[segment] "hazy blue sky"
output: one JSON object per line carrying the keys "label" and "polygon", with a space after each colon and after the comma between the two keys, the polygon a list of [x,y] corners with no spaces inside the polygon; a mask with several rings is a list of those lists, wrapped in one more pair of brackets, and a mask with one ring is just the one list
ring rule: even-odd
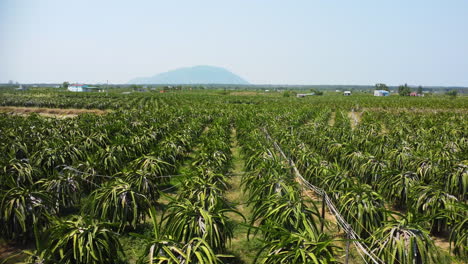
{"label": "hazy blue sky", "polygon": [[403,83],[427,85],[468,85],[468,0],[462,0],[341,0],[304,1],[238,0],[147,1],[49,0],[0,0],[0,82],[11,80],[22,82],[58,82],[67,81],[120,83],[136,77],[147,76],[185,66],[210,65],[223,67],[256,84],[372,84],[379,82],[395,85]]}

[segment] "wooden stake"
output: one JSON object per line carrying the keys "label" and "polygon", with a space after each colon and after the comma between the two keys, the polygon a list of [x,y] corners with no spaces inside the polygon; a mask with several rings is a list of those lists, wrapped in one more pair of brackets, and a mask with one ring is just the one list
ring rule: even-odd
{"label": "wooden stake", "polygon": [[346,253],[345,264],[348,264],[349,258],[349,254],[350,240],[349,235],[345,236],[347,237],[346,248]]}
{"label": "wooden stake", "polygon": [[322,198],[322,212],[321,227],[321,232],[323,233],[325,218],[325,200],[323,196]]}

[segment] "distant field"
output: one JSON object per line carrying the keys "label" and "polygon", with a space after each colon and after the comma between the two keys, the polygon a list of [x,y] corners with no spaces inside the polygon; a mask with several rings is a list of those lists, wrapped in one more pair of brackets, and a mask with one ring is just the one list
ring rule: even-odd
{"label": "distant field", "polygon": [[[210,90],[131,93],[74,93],[35,90],[0,94],[0,260],[52,263],[164,263],[344,263],[348,251],[349,263],[461,263],[468,258],[468,96],[403,97],[399,96],[379,97],[358,93],[346,97],[336,93],[300,98],[280,92]],[[358,236],[350,241],[350,233]]]}

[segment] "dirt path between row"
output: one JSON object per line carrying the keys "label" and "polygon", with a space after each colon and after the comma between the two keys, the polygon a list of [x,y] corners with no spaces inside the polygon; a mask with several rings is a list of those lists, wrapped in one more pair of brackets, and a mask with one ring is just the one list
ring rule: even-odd
{"label": "dirt path between row", "polygon": [[333,112],[332,111],[331,116],[328,122],[328,125],[333,127],[335,125],[336,113],[337,112]]}
{"label": "dirt path between row", "polygon": [[348,112],[348,116],[351,122],[351,128],[353,129],[357,128],[356,127],[359,123],[361,119],[362,112],[358,112],[350,111],[352,112]]}
{"label": "dirt path between row", "polygon": [[94,114],[102,115],[110,112],[106,110],[94,109],[75,109],[53,108],[49,108],[27,107],[20,107],[4,106],[0,106],[0,112],[8,113],[18,115],[26,115],[36,113],[42,116],[49,117],[58,117],[64,118],[75,117],[81,114],[87,113]]}
{"label": "dirt path between row", "polygon": [[[251,218],[251,209],[247,204],[247,195],[242,188],[241,183],[244,172],[245,162],[240,153],[240,147],[237,140],[237,133],[236,129],[232,129],[231,140],[231,148],[233,163],[232,176],[228,179],[229,189],[226,191],[225,196],[228,202],[235,206],[235,209],[239,211],[245,218],[247,223],[249,223]],[[258,250],[255,240],[251,238],[250,240],[247,238],[248,228],[244,223],[244,219],[240,216],[231,212],[228,217],[235,222],[234,236],[228,249],[235,257],[235,261],[229,263],[253,263]]]}

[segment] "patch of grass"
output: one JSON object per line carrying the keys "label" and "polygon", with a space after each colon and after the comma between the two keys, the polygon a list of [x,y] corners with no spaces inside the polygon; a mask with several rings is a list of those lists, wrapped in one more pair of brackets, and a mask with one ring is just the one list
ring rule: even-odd
{"label": "patch of grass", "polygon": [[244,172],[244,166],[245,162],[241,156],[240,152],[240,148],[236,139],[236,132],[233,128],[232,135],[232,145],[231,150],[233,157],[233,166],[232,170],[233,176],[229,178],[229,188],[225,194],[226,199],[244,216],[246,221],[240,216],[236,214],[229,214],[229,216],[236,224],[234,231],[234,236],[228,249],[228,253],[233,255],[236,257],[223,260],[226,263],[241,263],[245,264],[249,263],[253,263],[257,253],[261,248],[263,244],[258,238],[247,237],[251,215],[251,209],[246,205],[247,199],[246,194],[242,191],[241,186],[242,175]]}
{"label": "patch of grass", "polygon": [[225,263],[236,263],[243,264],[254,263],[254,260],[257,254],[263,245],[262,241],[256,238],[251,239],[247,241],[246,233],[246,229],[245,232],[240,229],[235,231],[235,239],[233,239],[232,244],[230,248],[230,252],[229,253],[234,255],[235,257],[226,261]]}
{"label": "patch of grass", "polygon": [[146,248],[146,243],[145,239],[144,239],[131,235],[131,233],[136,233],[141,234],[147,237],[152,237],[153,233],[153,225],[149,223],[145,223],[138,226],[136,230],[121,235],[119,239],[122,245],[126,258],[130,264],[136,263],[139,258],[144,254],[145,246]]}

